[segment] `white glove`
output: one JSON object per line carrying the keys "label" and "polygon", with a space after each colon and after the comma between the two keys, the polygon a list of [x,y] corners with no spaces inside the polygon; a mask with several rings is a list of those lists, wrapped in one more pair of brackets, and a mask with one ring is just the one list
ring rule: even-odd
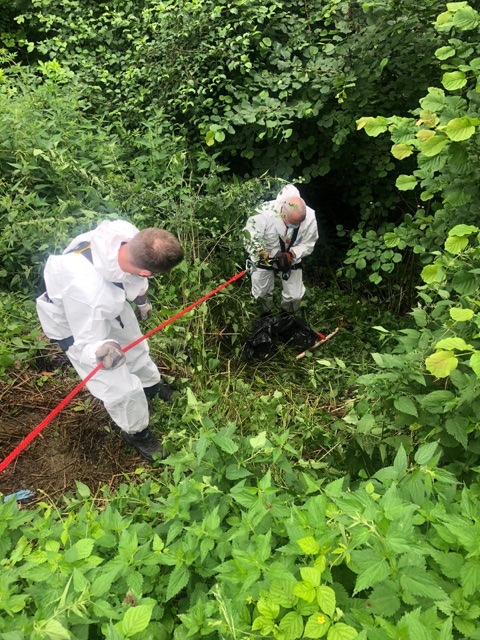
{"label": "white glove", "polygon": [[148,319],[151,316],[153,308],[150,302],[147,301],[145,304],[137,305],[138,312],[141,320],[144,321]]}
{"label": "white glove", "polygon": [[97,363],[103,363],[103,368],[107,370],[112,370],[124,364],[126,360],[125,354],[122,352],[121,347],[116,341],[108,341],[98,348],[95,352]]}

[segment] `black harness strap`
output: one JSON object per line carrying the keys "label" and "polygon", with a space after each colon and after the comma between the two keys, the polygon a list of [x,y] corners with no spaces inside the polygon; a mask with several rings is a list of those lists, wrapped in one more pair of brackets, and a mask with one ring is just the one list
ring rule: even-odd
{"label": "black harness strap", "polygon": [[[293,233],[289,245],[289,249],[292,248],[297,238],[299,230],[299,228],[295,228]],[[279,235],[279,240],[281,251],[285,253],[287,251],[285,242]]]}

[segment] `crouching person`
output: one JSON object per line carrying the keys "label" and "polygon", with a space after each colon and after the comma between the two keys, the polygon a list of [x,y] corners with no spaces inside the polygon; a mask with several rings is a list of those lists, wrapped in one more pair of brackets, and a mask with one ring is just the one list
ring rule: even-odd
{"label": "crouching person", "polygon": [[[92,395],[100,399],[114,422],[120,427],[122,436],[147,462],[163,455],[160,443],[149,428],[149,411],[147,399],[156,395],[168,399],[168,387],[162,383],[159,371],[149,354],[148,341],[143,341],[126,353],[121,350],[142,335],[136,315],[145,320],[153,309],[147,298],[148,277],[168,271],[184,259],[183,249],[174,235],[161,229],[150,228],[140,231],[127,221],[102,221],[95,230],[76,236],[61,255],[52,255],[48,258],[44,272],[46,292],[37,299],[37,310],[43,330],[50,340],[59,344],[82,379],[101,361],[103,366],[86,385]],[[135,303],[136,313],[132,307],[131,302]]]}

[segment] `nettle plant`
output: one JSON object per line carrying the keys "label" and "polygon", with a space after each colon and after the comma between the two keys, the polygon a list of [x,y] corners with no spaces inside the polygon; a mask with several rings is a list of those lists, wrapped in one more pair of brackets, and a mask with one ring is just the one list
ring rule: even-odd
{"label": "nettle plant", "polygon": [[[67,498],[63,512],[42,502],[35,510],[19,510],[15,501],[0,502],[0,612],[0,634],[7,640],[85,640],[93,638],[151,640],[209,637],[213,639],[270,637],[279,640],[324,637],[328,640],[403,640],[407,639],[454,640],[454,628],[470,639],[480,638],[477,626],[480,551],[478,530],[479,484],[459,490],[454,476],[438,466],[441,454],[435,442],[421,446],[411,462],[401,447],[392,466],[379,470],[371,479],[351,487],[346,477],[323,485],[323,479],[295,469],[296,453],[286,456],[288,433],[239,438],[233,425],[217,430],[205,414],[197,413],[204,427],[165,462],[171,469],[157,470],[121,486],[114,496],[107,489],[95,496],[79,482],[77,495]],[[201,411],[200,403],[190,408]]]}
{"label": "nettle plant", "polygon": [[418,287],[419,303],[411,312],[416,326],[392,332],[376,326],[387,344],[394,342],[388,352],[372,354],[378,370],[359,377],[359,397],[352,409],[342,420],[346,425],[355,427],[357,440],[367,452],[372,453],[376,448],[385,458],[388,447],[397,447],[401,442],[410,451],[416,440],[435,437],[449,450],[452,459],[467,467],[475,462],[480,452],[478,424],[480,417],[480,348],[479,333],[480,323],[479,306],[480,262],[479,227],[460,224],[451,229],[445,243],[445,250],[432,252],[432,262],[420,272],[425,285]]}
{"label": "nettle plant", "polygon": [[386,223],[376,231],[370,230],[356,232],[352,238],[354,243],[347,260],[349,277],[354,277],[356,272],[370,267],[369,280],[375,284],[381,283],[385,276],[397,270],[397,265],[411,263],[414,269],[419,263],[425,264],[432,259],[428,253],[444,243],[449,228],[458,223],[474,223],[478,217],[477,204],[479,197],[480,171],[478,167],[480,111],[480,74],[479,13],[465,2],[447,3],[447,10],[437,17],[435,27],[446,43],[435,51],[435,56],[442,66],[441,87],[429,87],[427,95],[420,100],[420,108],[413,111],[415,118],[396,116],[361,117],[357,122],[357,128],[373,138],[388,131],[393,142],[391,152],[395,159],[409,163],[409,173],[401,174],[395,182],[401,192],[413,192],[411,200],[407,205],[409,209],[400,224]]}

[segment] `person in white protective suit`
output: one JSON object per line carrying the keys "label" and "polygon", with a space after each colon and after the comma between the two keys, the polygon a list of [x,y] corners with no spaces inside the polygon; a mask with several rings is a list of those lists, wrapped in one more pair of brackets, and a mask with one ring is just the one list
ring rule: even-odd
{"label": "person in white protective suit", "polygon": [[273,294],[275,282],[275,274],[280,274],[282,278],[282,292],[281,307],[283,311],[290,313],[296,312],[305,293],[303,282],[301,260],[312,252],[318,239],[318,228],[314,210],[307,206],[294,185],[288,184],[280,192],[275,200],[264,203],[248,220],[244,229],[244,245],[254,266],[251,275],[252,295],[259,304],[261,315],[269,314],[273,306]]}
{"label": "person in white protective suit", "polygon": [[121,350],[142,335],[134,310],[130,303],[134,301],[138,316],[145,321],[153,309],[147,298],[148,278],[155,274],[167,271],[183,260],[183,250],[175,236],[164,230],[151,228],[140,231],[127,221],[103,221],[95,230],[76,236],[61,255],[52,255],[48,258],[44,272],[46,292],[37,299],[37,310],[44,333],[51,341],[59,344],[82,379],[101,361],[103,366],[86,385],[92,395],[100,399],[113,420],[120,427],[123,438],[135,448],[141,456],[150,462],[155,454],[161,456],[163,452],[155,436],[149,429],[149,412],[147,399],[159,395],[165,399],[167,387],[161,383],[159,370],[150,357],[147,341],[143,341],[124,354]]}

